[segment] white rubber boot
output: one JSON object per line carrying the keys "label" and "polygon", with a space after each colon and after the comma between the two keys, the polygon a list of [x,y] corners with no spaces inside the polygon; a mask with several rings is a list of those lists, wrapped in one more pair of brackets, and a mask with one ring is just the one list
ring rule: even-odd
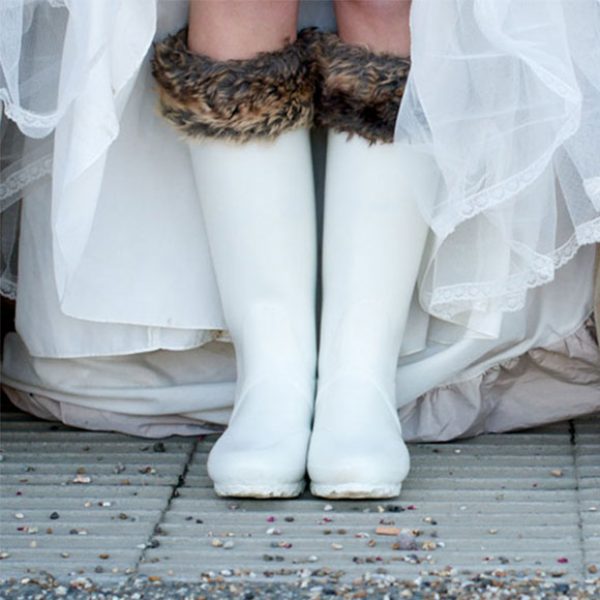
{"label": "white rubber boot", "polygon": [[224,496],[293,497],[304,489],[307,450],[314,402],[316,359],[315,291],[316,283],[316,224],[312,168],[308,130],[312,122],[315,74],[309,48],[315,36],[311,29],[300,33],[297,40],[278,51],[259,54],[250,59],[220,61],[189,52],[185,29],[156,45],[152,71],[158,83],[162,115],[189,138],[189,148],[225,318],[236,351],[237,383],[233,412],[227,429],[214,446],[208,458],[208,472],[214,483],[216,493]]}
{"label": "white rubber boot", "polygon": [[312,173],[308,131],[298,130],[282,134],[273,142],[248,142],[240,146],[213,140],[189,144],[225,317],[236,351],[238,377],[235,404],[228,428],[215,445],[208,458],[208,471],[218,495],[264,497],[292,497],[303,490],[313,405],[316,360],[315,309],[316,239]]}
{"label": "white rubber boot", "polygon": [[409,469],[409,455],[403,439],[395,403],[396,369],[403,333],[420,264],[428,229],[416,207],[415,196],[420,187],[414,183],[427,177],[427,163],[409,149],[390,144],[370,144],[358,135],[347,141],[347,134],[330,132],[328,141],[323,252],[323,304],[319,358],[318,388],[308,465],[312,494],[328,498],[384,498],[397,496]]}

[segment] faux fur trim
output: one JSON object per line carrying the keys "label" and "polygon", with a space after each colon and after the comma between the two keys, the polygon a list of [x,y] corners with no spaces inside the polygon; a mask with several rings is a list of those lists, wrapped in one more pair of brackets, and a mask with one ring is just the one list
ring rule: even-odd
{"label": "faux fur trim", "polygon": [[372,143],[380,142],[389,143],[393,141],[395,123],[410,68],[410,59],[398,57],[392,54],[371,52],[364,47],[344,43],[335,33],[322,33],[318,47],[317,60],[321,80],[319,93],[316,99],[315,120],[319,125],[352,135],[358,134]]}
{"label": "faux fur trim", "polygon": [[312,48],[317,38],[316,29],[302,30],[295,41],[279,51],[261,53],[252,58],[220,61],[189,51],[187,44],[187,28],[156,44],[151,70],[159,86],[160,107],[163,116],[189,138],[210,137],[242,142],[257,138],[272,139],[287,130],[311,126],[313,119],[313,102],[317,77]]}

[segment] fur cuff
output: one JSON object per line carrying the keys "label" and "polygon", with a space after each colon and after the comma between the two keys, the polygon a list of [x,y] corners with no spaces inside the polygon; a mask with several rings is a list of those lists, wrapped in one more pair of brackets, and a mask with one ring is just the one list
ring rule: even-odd
{"label": "fur cuff", "polygon": [[352,135],[357,134],[371,142],[392,143],[396,119],[410,67],[410,59],[402,58],[392,54],[372,52],[363,47],[345,43],[334,33],[322,33],[317,55],[320,77],[322,78],[319,96],[316,100],[316,112],[315,119],[319,125]]}
{"label": "fur cuff", "polygon": [[210,137],[242,142],[257,138],[272,139],[287,130],[312,126],[314,95],[317,77],[311,48],[317,39],[314,28],[299,33],[296,41],[278,51],[261,53],[251,59],[218,61],[202,55],[192,53],[187,46],[187,30],[183,29],[156,45],[152,65],[152,72],[159,85],[160,106],[162,115],[189,138]]}

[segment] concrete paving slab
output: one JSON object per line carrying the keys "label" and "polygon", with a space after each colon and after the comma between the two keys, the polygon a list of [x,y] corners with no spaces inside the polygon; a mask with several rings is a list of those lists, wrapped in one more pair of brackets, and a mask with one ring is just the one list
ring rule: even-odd
{"label": "concrete paving slab", "polygon": [[[232,500],[216,498],[206,472],[206,457],[214,438],[208,437],[199,444],[177,497],[172,501],[160,526],[159,547],[148,550],[140,567],[141,573],[179,578],[198,577],[201,571],[242,571],[260,578],[292,577],[307,568],[344,572],[342,579],[350,579],[367,570],[414,577],[450,566],[456,569],[478,571],[492,568],[523,571],[546,570],[557,576],[581,575],[584,567],[573,448],[570,424],[562,424],[540,431],[483,437],[446,444],[412,444],[413,467],[400,499],[393,501],[327,502],[305,493],[300,499],[277,501]],[[378,527],[394,528],[391,536],[378,534]]]}
{"label": "concrete paving slab", "polygon": [[536,577],[555,582],[591,577],[590,566],[600,565],[600,418],[585,419],[526,432],[487,436],[445,444],[412,444],[412,470],[399,499],[384,501],[326,501],[304,493],[299,499],[278,501],[224,499],[216,497],[206,470],[206,460],[216,436],[199,439],[174,438],[149,441],[112,433],[86,432],[39,421],[17,412],[3,415],[0,462],[0,529],[1,543],[0,578],[39,577],[46,571],[61,580],[83,577],[112,585],[150,576],[157,581],[195,583],[238,580],[257,583],[309,581],[312,587],[333,582],[390,581],[394,578],[465,577],[486,572],[492,577]]}
{"label": "concrete paving slab", "polygon": [[584,561],[588,571],[595,572],[596,568],[600,572],[600,417],[599,415],[576,421],[574,427],[575,461],[579,491],[579,503]]}
{"label": "concrete paving slab", "polygon": [[22,576],[48,571],[56,577],[92,576],[97,579],[114,579],[134,572],[188,461],[194,440],[176,439],[153,442],[117,434],[86,432],[36,420],[20,413],[3,415],[1,444],[0,485],[2,500],[0,507],[0,532],[4,559],[0,563],[0,576]]}

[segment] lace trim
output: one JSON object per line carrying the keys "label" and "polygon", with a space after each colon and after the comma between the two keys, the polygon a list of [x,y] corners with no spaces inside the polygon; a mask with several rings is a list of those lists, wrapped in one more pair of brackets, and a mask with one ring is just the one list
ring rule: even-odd
{"label": "lace trim", "polygon": [[0,280],[0,295],[8,298],[11,300],[16,300],[17,294],[17,286],[15,282],[8,279],[3,276]]}
{"label": "lace trim", "polygon": [[600,217],[594,220],[578,226],[568,241],[548,256],[537,255],[531,262],[529,269],[501,281],[476,284],[460,284],[438,288],[425,296],[429,312],[440,319],[452,321],[458,314],[471,310],[482,312],[489,311],[513,312],[522,309],[525,303],[527,290],[551,282],[554,278],[556,271],[572,259],[581,246],[600,242]]}
{"label": "lace trim", "polygon": [[36,127],[45,130],[42,135],[45,135],[57,125],[59,118],[58,114],[54,113],[49,115],[41,115],[22,108],[9,101],[8,95],[0,89],[0,99],[4,104],[4,114],[9,118],[19,125],[25,125],[29,127]]}
{"label": "lace trim", "polygon": [[51,156],[47,156],[36,160],[23,169],[8,176],[4,182],[0,184],[0,208],[6,208],[4,205],[7,199],[13,196],[22,190],[27,186],[52,172],[53,161]]}

